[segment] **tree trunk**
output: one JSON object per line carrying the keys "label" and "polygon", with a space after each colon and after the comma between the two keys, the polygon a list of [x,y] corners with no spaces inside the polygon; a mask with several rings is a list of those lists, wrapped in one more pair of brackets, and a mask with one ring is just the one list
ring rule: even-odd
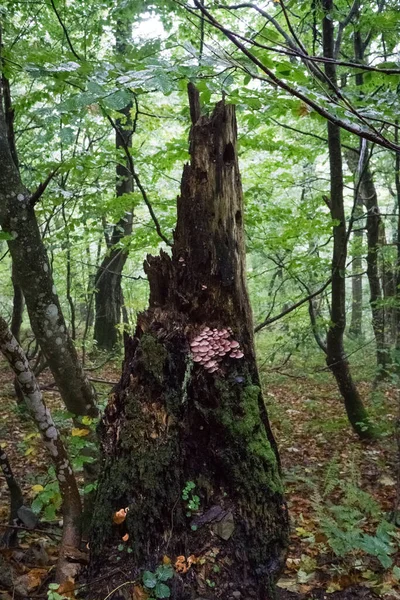
{"label": "tree trunk", "polygon": [[[138,577],[142,581],[143,569],[154,570],[169,558],[175,567],[174,576],[168,582],[173,600],[219,597],[229,600],[233,591],[262,600],[273,597],[271,590],[284,562],[288,530],[287,512],[282,493],[278,453],[270,427],[261,391],[255,356],[252,318],[245,280],[245,258],[242,191],[237,159],[236,142],[237,133],[234,107],[220,102],[210,117],[200,116],[197,90],[190,85],[192,125],[190,140],[191,164],[185,166],[177,207],[178,217],[171,257],[162,251],[159,257],[148,256],[145,266],[150,286],[150,308],[139,316],[135,336],[127,342],[122,378],[110,399],[102,421],[101,432],[104,465],[99,485],[91,539],[91,599],[104,596],[104,585],[95,583],[96,574],[118,566],[118,547],[124,534],[129,534],[124,571],[132,580]],[[106,586],[123,583],[120,575],[110,576]]]}
{"label": "tree trunk", "polygon": [[[373,430],[366,411],[351,374],[349,364],[344,350],[343,339],[346,323],[346,303],[345,274],[347,251],[347,239],[343,193],[343,171],[340,132],[340,127],[328,121],[328,143],[330,167],[330,202],[331,216],[337,223],[333,229],[332,285],[331,300],[331,324],[328,330],[327,339],[327,364],[335,378],[344,402],[349,421],[353,428],[360,438],[366,438],[373,437]],[[324,58],[334,59],[334,28],[332,12],[333,8],[333,0],[323,0],[322,4],[325,14],[323,21],[323,42]],[[336,67],[334,62],[326,62],[325,67],[325,73],[332,83],[337,86],[336,73]]]}
{"label": "tree trunk", "polygon": [[[396,268],[396,285],[397,291],[396,296],[397,300],[396,307],[396,314],[397,330],[395,354],[396,369],[398,376],[400,373],[400,153],[396,153],[395,160],[395,181],[397,201],[397,245]],[[395,137],[396,144],[399,141],[398,122],[396,122]]]}
{"label": "tree trunk", "polygon": [[370,303],[372,315],[372,323],[376,345],[376,357],[378,378],[381,378],[388,374],[387,369],[389,357],[389,350],[387,346],[385,332],[385,311],[383,302],[384,298],[379,273],[379,250],[381,246],[381,220],[377,195],[371,172],[367,164],[365,164],[362,169],[360,187],[360,191],[367,213],[367,222],[366,220],[368,245],[367,258],[367,274],[370,290]]}
{"label": "tree trunk", "polygon": [[63,533],[60,546],[56,574],[56,580],[60,583],[77,574],[77,565],[70,562],[68,557],[71,550],[79,549],[80,539],[81,502],[78,488],[66,450],[50,413],[43,400],[40,388],[27,360],[25,353],[9,329],[5,320],[0,315],[0,351],[9,363],[17,377],[32,417],[39,431],[45,446],[49,453],[49,457],[53,464],[60,489],[63,505]]}
{"label": "tree trunk", "polygon": [[11,527],[5,530],[2,535],[0,545],[2,547],[12,547],[16,544],[17,538],[17,530],[12,527],[18,520],[18,512],[24,504],[24,501],[21,488],[13,473],[6,453],[4,449],[1,449],[0,454],[0,466],[10,493],[10,503],[9,524]]}
{"label": "tree trunk", "polygon": [[[111,239],[106,238],[108,250],[97,272],[95,283],[95,307],[96,313],[94,335],[98,348],[109,351],[113,349],[121,338],[118,328],[121,321],[122,287],[122,271],[128,256],[128,251],[117,246],[124,237],[132,234],[132,222],[133,216],[131,212],[127,212],[114,227]],[[115,139],[117,155],[116,178],[116,196],[120,197],[133,192],[133,177],[129,167],[125,153],[132,145],[133,124],[131,115],[132,103],[129,103],[121,112],[121,118],[117,119],[115,126],[116,130]],[[125,55],[127,42],[131,28],[131,20],[118,19],[116,31],[116,53],[121,56]],[[124,158],[119,157],[122,151]]]}
{"label": "tree trunk", "polygon": [[30,194],[21,181],[20,175],[11,155],[7,137],[7,131],[1,96],[0,99],[0,226],[14,237],[8,244],[16,275],[16,282],[21,288],[24,295],[32,329],[52,372],[67,409],[77,415],[96,415],[95,394],[79,362],[76,350],[68,334],[53,280],[47,255],[40,232]]}
{"label": "tree trunk", "polygon": [[[351,319],[349,330],[349,335],[354,338],[361,338],[362,334],[362,298],[363,294],[362,285],[362,256],[363,232],[360,225],[360,221],[357,221],[357,230],[353,232],[352,247],[352,296]],[[355,217],[359,217],[362,213],[362,201],[360,195],[357,193]]]}
{"label": "tree trunk", "polygon": [[122,271],[128,256],[128,253],[120,248],[113,246],[119,242],[125,235],[129,235],[132,230],[132,214],[126,213],[125,217],[114,226],[112,240],[110,244],[108,244],[111,248],[103,260],[96,274],[95,287],[95,319],[94,338],[99,349],[111,351],[117,344],[121,337],[118,328],[121,321],[122,287],[121,289]]}

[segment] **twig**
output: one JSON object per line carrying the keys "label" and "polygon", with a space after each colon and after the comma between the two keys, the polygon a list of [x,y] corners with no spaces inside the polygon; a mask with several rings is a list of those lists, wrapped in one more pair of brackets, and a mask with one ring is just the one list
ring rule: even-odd
{"label": "twig", "polygon": [[[131,174],[137,186],[141,193],[143,199],[148,209],[155,226],[158,235],[168,246],[172,246],[172,242],[163,234],[159,223],[148,197],[146,191],[142,185],[139,177],[135,170],[133,160],[131,154],[125,140],[121,137],[122,146],[125,152],[129,165]],[[102,108],[104,114],[112,126],[114,130],[118,133],[119,129],[107,112]]]}
{"label": "twig", "polygon": [[327,282],[320,288],[315,292],[300,300],[283,311],[279,314],[273,317],[265,319],[265,320],[254,328],[254,332],[256,333],[266,326],[280,319],[298,308],[315,297],[322,293],[330,284],[332,280],[330,277]]}
{"label": "twig", "polygon": [[59,14],[55,5],[54,0],[50,0],[52,7],[57,18],[63,30],[66,37],[67,42],[70,49],[73,54],[77,59],[77,60],[81,61],[80,57],[75,50],[72,44],[69,36],[68,31],[63,22]]}
{"label": "twig", "polygon": [[58,165],[52,172],[50,172],[46,179],[41,183],[38,186],[35,192],[31,194],[29,201],[30,205],[34,207],[43,194],[51,181],[59,170],[61,166],[62,165]]}

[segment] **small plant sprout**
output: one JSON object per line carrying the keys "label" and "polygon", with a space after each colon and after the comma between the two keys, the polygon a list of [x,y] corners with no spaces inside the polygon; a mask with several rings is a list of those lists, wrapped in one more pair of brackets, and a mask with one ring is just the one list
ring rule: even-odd
{"label": "small plant sprout", "polygon": [[173,578],[174,572],[172,566],[163,564],[163,565],[158,566],[155,572],[150,571],[146,571],[143,573],[142,580],[145,590],[148,594],[148,600],[152,600],[166,598],[170,598],[171,592],[169,587],[165,582]]}
{"label": "small plant sprout", "polygon": [[188,509],[187,516],[191,516],[192,512],[198,511],[200,507],[200,497],[194,493],[196,486],[193,481],[188,481],[185,486],[182,492],[182,498],[186,503]]}

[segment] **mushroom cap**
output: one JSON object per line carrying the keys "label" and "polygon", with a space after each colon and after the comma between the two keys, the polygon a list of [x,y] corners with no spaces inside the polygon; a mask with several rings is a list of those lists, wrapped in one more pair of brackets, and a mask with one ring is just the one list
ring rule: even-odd
{"label": "mushroom cap", "polygon": [[205,362],[205,367],[207,368],[211,368],[217,365],[216,361],[212,360],[211,360],[206,363]]}
{"label": "mushroom cap", "polygon": [[238,359],[243,357],[244,356],[243,352],[239,350],[236,354],[235,358],[239,358]]}
{"label": "mushroom cap", "polygon": [[193,356],[193,361],[196,362],[201,362],[202,358],[200,357],[202,356],[196,355]]}
{"label": "mushroom cap", "polygon": [[239,348],[240,344],[236,340],[232,340],[231,342],[230,340],[230,347],[233,348]]}

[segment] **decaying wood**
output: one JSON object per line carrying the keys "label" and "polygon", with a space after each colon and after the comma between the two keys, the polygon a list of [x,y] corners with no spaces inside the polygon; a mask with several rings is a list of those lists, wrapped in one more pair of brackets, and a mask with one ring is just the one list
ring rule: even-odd
{"label": "decaying wood", "polygon": [[[156,257],[148,256],[144,266],[150,285],[149,309],[139,316],[135,336],[127,342],[122,378],[111,396],[102,421],[101,432],[103,463],[92,530],[90,576],[94,579],[107,568],[114,573],[121,553],[118,549],[121,543],[131,550],[124,561],[124,571],[132,581],[141,578],[144,569],[155,570],[167,555],[175,566],[174,577],[169,584],[173,600],[187,600],[200,597],[229,599],[233,591],[262,600],[267,600],[284,561],[287,538],[287,515],[280,479],[278,456],[262,396],[255,359],[252,318],[245,280],[245,252],[243,228],[243,201],[236,147],[237,132],[234,107],[220,101],[211,116],[198,116],[196,106],[192,106],[193,123],[190,135],[191,162],[184,167],[180,196],[177,201],[177,223],[171,256],[164,252]],[[194,482],[197,499],[191,509],[182,494],[188,482]],[[91,586],[91,598],[101,598],[105,589]],[[116,576],[107,582],[108,588],[122,584],[124,579]],[[206,579],[216,582],[211,596]],[[209,360],[204,358],[206,344]],[[124,517],[113,520],[115,513]]]}

